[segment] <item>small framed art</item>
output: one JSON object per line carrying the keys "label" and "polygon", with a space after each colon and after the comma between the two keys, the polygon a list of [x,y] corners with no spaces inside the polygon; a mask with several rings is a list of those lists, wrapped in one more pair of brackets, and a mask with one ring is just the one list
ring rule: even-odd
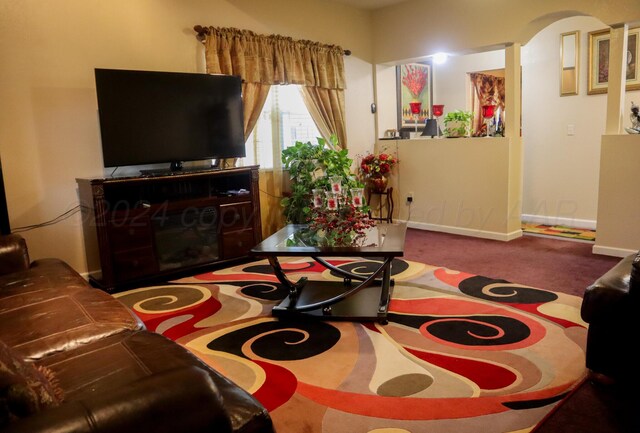
{"label": "small framed art", "polygon": [[[606,93],[608,88],[609,70],[609,51],[610,33],[609,29],[589,32],[588,84],[588,94],[597,94]],[[635,28],[628,31],[626,70],[626,90],[640,90],[640,77],[638,59],[640,52],[640,28]]]}
{"label": "small framed art", "polygon": [[396,66],[397,84],[398,130],[423,130],[426,119],[430,118],[432,101],[432,93],[433,73],[432,64],[429,60],[424,62],[403,64]]}

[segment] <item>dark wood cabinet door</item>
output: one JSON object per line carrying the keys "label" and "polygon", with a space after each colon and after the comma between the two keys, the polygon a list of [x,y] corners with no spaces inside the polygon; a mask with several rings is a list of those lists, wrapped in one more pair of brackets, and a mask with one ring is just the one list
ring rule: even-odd
{"label": "dark wood cabinet door", "polygon": [[[146,278],[169,277],[175,273],[193,269],[194,273],[201,268],[223,263],[228,260],[249,257],[250,249],[262,240],[257,166],[214,170],[154,177],[140,176],[117,178],[101,178],[77,179],[83,218],[83,227],[90,277],[95,284],[108,291],[129,284],[143,284]],[[158,224],[160,217],[174,225],[166,230]],[[193,259],[188,255],[199,251],[199,256]],[[189,223],[195,223],[196,230],[189,230]],[[181,257],[163,257],[172,253]]]}

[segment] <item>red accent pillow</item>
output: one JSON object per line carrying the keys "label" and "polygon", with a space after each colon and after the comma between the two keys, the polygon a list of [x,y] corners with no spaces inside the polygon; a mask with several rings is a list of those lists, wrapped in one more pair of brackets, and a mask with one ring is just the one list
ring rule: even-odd
{"label": "red accent pillow", "polygon": [[8,346],[0,340],[0,428],[1,428],[18,419],[27,417],[45,408],[58,406],[62,401],[62,393],[51,371],[44,367],[39,367],[32,363],[27,362]]}

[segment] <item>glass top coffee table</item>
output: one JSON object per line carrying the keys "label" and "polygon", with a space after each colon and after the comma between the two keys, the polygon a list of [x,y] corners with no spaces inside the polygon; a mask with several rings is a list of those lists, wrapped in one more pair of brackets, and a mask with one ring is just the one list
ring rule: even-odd
{"label": "glass top coffee table", "polygon": [[[406,230],[406,223],[380,223],[367,230],[366,237],[356,246],[347,246],[333,247],[315,245],[304,237],[307,225],[288,225],[259,244],[251,250],[252,255],[268,259],[278,280],[288,289],[289,295],[271,311],[274,316],[283,318],[305,316],[328,320],[354,320],[387,322],[387,314],[393,283],[391,276],[391,264],[393,259],[403,255]],[[294,282],[287,277],[279,262],[278,257],[310,257],[337,275],[342,277],[342,281],[312,281],[304,277]],[[366,261],[366,270],[361,272],[351,271],[335,266],[326,260],[327,257],[359,257]]]}

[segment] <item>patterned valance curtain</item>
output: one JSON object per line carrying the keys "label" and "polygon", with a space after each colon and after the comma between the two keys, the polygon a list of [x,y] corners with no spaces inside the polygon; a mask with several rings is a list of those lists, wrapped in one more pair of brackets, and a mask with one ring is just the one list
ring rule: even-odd
{"label": "patterned valance curtain", "polygon": [[344,112],[344,91],[345,87],[343,49],[338,46],[328,45],[276,35],[260,35],[248,30],[208,27],[204,32],[205,55],[207,72],[213,74],[237,75],[243,79],[243,95],[245,107],[245,139],[249,136],[263,107],[270,85],[295,84],[304,86],[305,101],[321,133],[330,135],[335,134],[341,146],[346,148],[346,134]]}
{"label": "patterned valance curtain", "polygon": [[472,109],[474,114],[473,127],[473,131],[480,131],[484,124],[481,107],[484,105],[495,105],[500,113],[501,122],[504,122],[505,96],[505,78],[481,73],[470,73],[469,75],[471,82],[471,95]]}

